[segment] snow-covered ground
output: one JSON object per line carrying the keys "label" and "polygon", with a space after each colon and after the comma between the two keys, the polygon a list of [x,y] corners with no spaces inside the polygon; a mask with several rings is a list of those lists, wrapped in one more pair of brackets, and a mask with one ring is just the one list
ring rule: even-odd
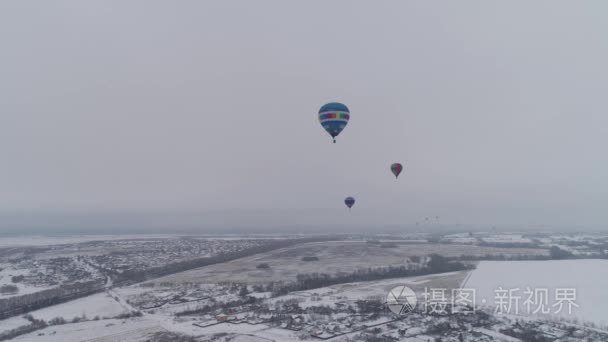
{"label": "snow-covered ground", "polygon": [[452,243],[467,244],[473,244],[478,242],[478,239],[473,237],[456,237],[452,238],[446,239]]}
{"label": "snow-covered ground", "polygon": [[33,286],[26,284],[22,282],[14,283],[12,281],[12,276],[25,276],[29,275],[29,270],[25,269],[15,269],[13,265],[8,263],[0,264],[0,286],[7,285],[13,285],[17,287],[18,291],[13,294],[0,294],[0,298],[4,298],[32,293],[44,290],[52,287],[49,286]]}
{"label": "snow-covered ground", "polygon": [[112,342],[145,341],[147,337],[156,332],[165,330],[156,321],[144,318],[136,318],[138,319],[118,320],[108,320],[92,321],[70,324],[51,326],[41,330],[15,338],[14,341],[27,342]]}
{"label": "snow-covered ground", "polygon": [[14,236],[3,236],[0,240],[0,247],[11,247],[34,246],[48,246],[64,244],[71,244],[92,241],[124,240],[133,239],[176,238],[179,235],[171,234],[135,234],[133,235],[86,235],[64,236],[46,236],[36,235]]}
{"label": "snow-covered ground", "polygon": [[477,305],[483,305],[483,299],[486,305],[494,308],[498,305],[495,290],[500,287],[507,290],[520,288],[519,292],[514,290],[511,299],[519,295],[520,299],[513,299],[513,305],[510,313],[514,313],[514,303],[519,302],[519,314],[525,314],[538,308],[544,300],[532,298],[531,311],[523,303],[529,297],[523,292],[528,288],[533,291],[543,292],[547,288],[549,314],[555,315],[560,306],[552,306],[557,303],[555,289],[576,289],[576,298],[573,302],[580,307],[572,307],[572,314],[568,314],[567,305],[565,301],[562,311],[557,315],[569,319],[576,319],[594,322],[603,326],[608,325],[608,318],[605,313],[608,306],[608,296],[605,291],[608,287],[608,278],[606,274],[608,267],[608,260],[556,260],[552,261],[482,261],[463,287],[476,290]]}
{"label": "snow-covered ground", "polygon": [[286,295],[269,299],[269,303],[294,299],[298,301],[300,306],[304,308],[312,306],[332,306],[336,303],[340,302],[353,303],[357,301],[375,298],[384,301],[390,290],[397,286],[405,285],[412,289],[421,301],[425,289],[438,288],[446,288],[448,295],[452,289],[457,289],[462,281],[468,273],[468,271],[459,271],[423,276],[387,279],[375,281],[340,284],[311,290],[294,292]]}
{"label": "snow-covered ground", "polygon": [[503,243],[531,243],[532,241],[531,239],[523,237],[521,234],[497,234],[489,237],[486,237],[482,238],[483,241],[489,243],[494,243],[498,244]]}
{"label": "snow-covered ground", "polygon": [[72,244],[93,241],[127,240],[134,239],[138,240],[145,239],[164,239],[181,237],[185,237],[214,240],[273,239],[281,239],[291,237],[300,237],[294,234],[286,235],[269,235],[263,234],[241,235],[235,235],[227,234],[223,235],[211,234],[199,234],[195,235],[185,234],[132,234],[118,235],[76,235],[54,236],[34,235],[12,236],[0,236],[0,248],[5,247],[42,246],[48,246],[64,244]]}
{"label": "snow-covered ground", "polygon": [[[398,244],[393,248],[385,248],[362,241],[333,241],[302,244],[227,262],[182,272],[155,279],[150,283],[197,283],[201,284],[210,283],[229,282],[253,284],[274,281],[288,281],[295,280],[298,274],[324,273],[335,274],[342,272],[350,273],[362,268],[374,267],[398,266],[403,265],[413,256],[424,256],[435,253],[447,256],[502,254],[506,256],[517,255],[544,255],[548,254],[547,250],[528,248],[506,248],[451,244]],[[318,261],[311,262],[302,260],[302,257],[310,255],[318,257]],[[256,268],[261,263],[267,263],[270,267],[266,269]]]}
{"label": "snow-covered ground", "polygon": [[30,324],[30,322],[21,316],[17,316],[9,318],[2,320],[0,320],[0,333]]}
{"label": "snow-covered ground", "polygon": [[30,312],[34,318],[41,319],[48,321],[56,317],[62,317],[67,320],[71,320],[75,317],[80,317],[85,316],[89,319],[93,319],[95,316],[111,318],[123,313],[130,312],[124,306],[106,293],[99,293],[71,301]]}

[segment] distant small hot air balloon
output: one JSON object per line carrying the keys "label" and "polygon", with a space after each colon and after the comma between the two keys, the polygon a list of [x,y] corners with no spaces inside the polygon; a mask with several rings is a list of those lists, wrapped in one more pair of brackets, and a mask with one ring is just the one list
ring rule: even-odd
{"label": "distant small hot air balloon", "polygon": [[330,135],[333,139],[334,144],[336,141],[335,139],[346,126],[350,118],[350,113],[348,108],[342,103],[333,102],[323,105],[320,109],[318,115],[319,121],[322,126]]}
{"label": "distant small hot air balloon", "polygon": [[355,203],[355,199],[352,197],[349,197],[345,198],[344,202],[346,206],[350,209]]}
{"label": "distant small hot air balloon", "polygon": [[402,164],[398,163],[393,163],[390,167],[390,168],[392,172],[395,176],[397,179],[399,175],[402,172],[403,168]]}

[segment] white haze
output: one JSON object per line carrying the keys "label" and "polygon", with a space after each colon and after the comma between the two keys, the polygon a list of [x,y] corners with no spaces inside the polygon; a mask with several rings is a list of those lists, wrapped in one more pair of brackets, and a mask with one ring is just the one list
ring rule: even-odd
{"label": "white haze", "polygon": [[[608,87],[608,3],[601,1],[301,1],[2,1],[0,9],[0,230],[15,227],[105,226],[233,227],[409,224],[439,215],[442,223],[602,226],[608,217],[607,203]],[[327,101],[342,101],[350,107],[353,118],[335,146],[317,122],[317,109]],[[394,181],[388,167],[396,160],[406,164],[400,181]],[[358,198],[350,214],[341,202],[346,195]],[[159,220],[146,218],[152,212]]]}

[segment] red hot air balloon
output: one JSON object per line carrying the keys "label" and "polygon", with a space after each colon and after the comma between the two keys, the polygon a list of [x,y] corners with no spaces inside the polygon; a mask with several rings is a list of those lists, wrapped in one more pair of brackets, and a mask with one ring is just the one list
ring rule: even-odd
{"label": "red hot air balloon", "polygon": [[402,164],[398,163],[393,163],[390,168],[392,172],[395,176],[397,178],[401,172],[402,172],[403,168]]}

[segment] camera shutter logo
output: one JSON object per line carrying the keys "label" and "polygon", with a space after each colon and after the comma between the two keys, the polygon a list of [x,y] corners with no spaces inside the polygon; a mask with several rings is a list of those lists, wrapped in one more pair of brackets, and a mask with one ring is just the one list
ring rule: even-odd
{"label": "camera shutter logo", "polygon": [[390,311],[398,315],[404,315],[409,313],[413,311],[417,304],[417,299],[416,295],[413,290],[406,286],[397,286],[390,290],[387,296],[387,305]]}

